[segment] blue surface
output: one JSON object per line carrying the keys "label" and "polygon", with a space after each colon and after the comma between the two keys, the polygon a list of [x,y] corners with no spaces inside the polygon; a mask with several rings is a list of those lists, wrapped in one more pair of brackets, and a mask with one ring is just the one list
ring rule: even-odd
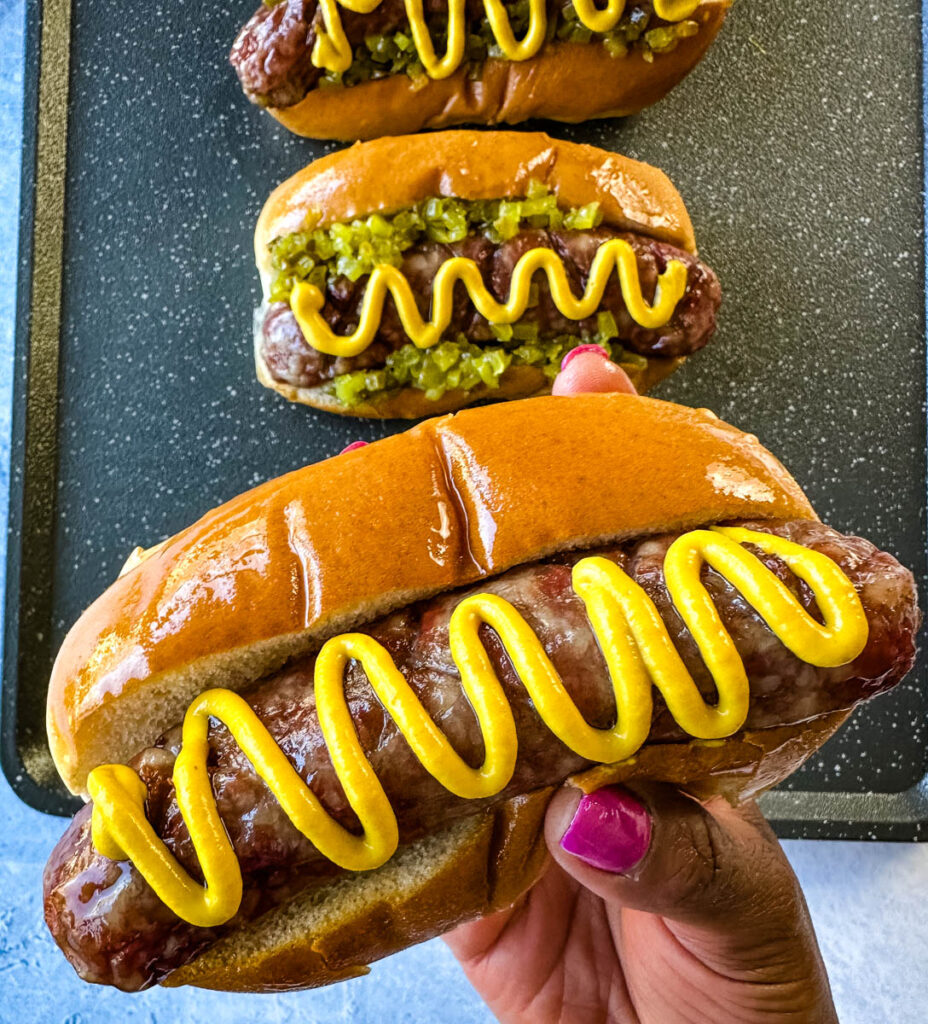
{"label": "blue surface", "polygon": [[[25,808],[0,777],[0,1001],[0,1021],[21,1024],[112,1024],[130,1019],[155,1024],[209,1018],[214,1022],[299,1021],[306,1023],[346,1021],[388,1024],[441,1021],[445,1024],[467,1024],[491,1020],[441,941],[423,945],[375,967],[372,976],[318,992],[262,997],[165,990],[130,996],[81,984],[58,954],[41,921],[41,872],[46,856],[61,832],[61,822]],[[922,909],[928,886],[928,846],[791,842],[784,845],[806,891],[830,973],[843,1024],[925,1021],[928,1017],[928,918]],[[23,0],[0,0],[0,233],[0,342],[0,522],[5,521],[9,470],[10,401],[22,97]]]}

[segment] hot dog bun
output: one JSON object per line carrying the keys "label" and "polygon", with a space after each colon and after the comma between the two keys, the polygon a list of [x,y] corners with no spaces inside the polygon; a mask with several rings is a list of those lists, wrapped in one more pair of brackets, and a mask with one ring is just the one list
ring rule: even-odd
{"label": "hot dog bun", "polygon": [[524,197],[532,180],[545,184],[566,208],[599,201],[604,223],[627,231],[638,231],[696,253],[692,225],[683,200],[667,176],[657,168],[593,146],[554,139],[543,133],[459,130],[407,137],[387,137],[356,145],[315,160],[276,188],[264,205],[255,230],[255,257],[264,287],[268,285],[272,269],[267,244],[280,236],[311,227],[320,227],[410,206],[430,197],[454,197],[467,200]]}
{"label": "hot dog bun", "polygon": [[295,106],[267,109],[288,130],[307,137],[350,141],[464,124],[514,124],[535,117],[574,123],[597,117],[619,117],[634,114],[659,101],[692,70],[703,57],[719,31],[730,6],[729,0],[703,0],[691,18],[701,25],[696,35],[681,39],[675,49],[649,62],[637,51],[615,60],[602,45],[561,42],[548,43],[534,59],[518,62],[490,58],[481,66],[478,78],[465,65],[447,79],[412,80],[404,73],[339,89],[313,89]]}
{"label": "hot dog bun", "polygon": [[56,766],[71,791],[84,794],[87,773],[100,762],[125,760],[179,720],[195,693],[217,684],[239,689],[330,635],[436,593],[456,588],[559,551],[736,518],[815,518],[800,487],[757,439],[721,422],[713,413],[628,395],[589,395],[501,404],[427,421],[408,431],[273,480],[225,504],[162,545],[114,583],[82,616],[64,641],[53,670],[48,699],[48,736]]}
{"label": "hot dog bun", "polygon": [[[599,394],[565,398],[548,397],[482,408],[427,421],[406,432],[274,480],[212,511],[190,528],[145,553],[88,609],[67,636],[54,667],[48,698],[48,737],[56,764],[72,792],[84,793],[88,771],[102,762],[124,761],[180,719],[193,696],[214,684],[241,689],[297,652],[318,647],[324,638],[422,598],[496,574],[561,550],[739,518],[816,518],[810,504],[788,472],[758,441],[706,412],[636,396]],[[169,978],[169,983],[252,991],[317,985],[364,972],[366,963],[517,899],[545,865],[540,826],[550,790],[518,798],[407,847],[380,870],[334,882],[230,935]],[[719,792],[733,799],[762,790],[792,772],[844,720],[844,711],[806,724],[738,735],[722,744],[682,743],[642,748],[633,763],[593,769],[592,780],[643,777],[670,780],[701,796]]]}
{"label": "hot dog bun", "polygon": [[[696,243],[689,214],[679,193],[661,169],[592,146],[556,140],[542,133],[453,131],[421,136],[377,139],[318,159],[280,185],[269,197],[259,217],[255,233],[255,257],[266,299],[273,275],[269,244],[283,235],[411,206],[432,196],[473,200],[524,197],[532,180],[546,184],[566,209],[598,201],[606,225],[656,238],[696,255]],[[275,381],[261,355],[261,323],[256,321],[255,342],[256,373],[260,382],[290,400],[331,412],[374,418],[416,418],[453,411],[482,398],[510,399],[548,393],[552,382],[536,367],[512,366],[502,375],[499,388],[447,392],[439,401],[430,401],[414,387],[389,392],[369,403],[345,409],[325,386],[300,388]],[[629,374],[639,393],[648,390],[682,364],[683,359],[649,358],[646,368],[629,367]]]}

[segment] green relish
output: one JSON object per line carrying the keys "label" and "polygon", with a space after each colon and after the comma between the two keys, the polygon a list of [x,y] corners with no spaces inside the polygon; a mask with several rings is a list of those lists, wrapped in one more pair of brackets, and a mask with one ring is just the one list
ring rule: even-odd
{"label": "green relish", "polygon": [[[401,265],[404,251],[425,240],[445,244],[461,241],[470,234],[481,233],[497,244],[512,238],[523,228],[589,230],[603,222],[598,202],[562,210],[555,196],[539,181],[531,181],[523,199],[463,200],[452,198],[432,198],[390,214],[377,213],[349,222],[283,236],[270,244],[274,275],[269,301],[288,301],[296,281],[305,280],[324,290],[328,275],[344,276],[353,281],[371,273],[377,264]],[[594,342],[604,346],[614,361],[632,369],[647,363],[642,357],[625,350],[616,339],[619,331],[611,311],[599,312],[594,335],[540,336],[538,325],[530,322],[490,326],[496,342],[475,344],[461,333],[422,350],[410,342],[388,355],[382,368],[353,371],[337,376],[325,386],[342,405],[349,408],[398,388],[412,387],[422,391],[429,400],[437,400],[448,390],[470,390],[482,384],[492,392],[509,366],[534,366],[553,379],[566,352],[579,345]]]}
{"label": "green relish", "polygon": [[421,241],[449,243],[463,240],[468,234],[483,233],[494,243],[504,242],[516,235],[522,227],[582,230],[598,226],[603,219],[597,202],[565,210],[558,207],[556,198],[541,182],[531,181],[524,199],[463,200],[451,198],[431,198],[391,214],[374,214],[349,222],[283,236],[270,243],[271,261],[275,272],[270,289],[270,302],[288,301],[296,281],[307,281],[323,291],[328,275],[344,276],[353,281],[371,273],[377,264],[401,265],[403,252]]}
{"label": "green relish", "polygon": [[459,389],[470,390],[482,384],[491,391],[499,387],[500,378],[510,366],[532,366],[540,369],[548,379],[554,380],[565,354],[577,346],[594,342],[603,346],[613,361],[629,368],[642,368],[647,362],[643,357],[627,351],[609,335],[600,331],[614,329],[614,319],[608,314],[600,314],[599,332],[591,337],[560,335],[545,339],[538,338],[537,326],[532,324],[513,324],[511,342],[493,346],[472,344],[463,334],[452,340],[444,340],[429,349],[420,349],[410,343],[389,354],[383,368],[354,371],[335,377],[326,387],[342,405],[349,408],[398,388],[411,387],[423,391],[427,400],[436,401],[448,391]]}
{"label": "green relish", "polygon": [[[627,11],[616,26],[606,34],[594,33],[581,23],[572,3],[548,18],[546,41],[558,40],[564,42],[589,43],[595,36],[612,56],[618,59],[636,51],[647,61],[653,61],[654,55],[666,53],[674,49],[682,38],[695,35],[700,28],[694,20],[649,26],[655,19],[654,13],[636,5]],[[354,49],[352,65],[344,72],[325,71],[319,83],[319,88],[336,88],[404,73],[415,82],[425,85],[427,78],[407,23],[402,29],[390,33],[369,35]],[[469,25],[462,64],[468,67],[473,78],[479,76],[479,68],[488,58],[505,59],[493,35],[489,22],[485,18]],[[516,0],[505,4],[516,40],[523,38],[529,26],[529,0]],[[435,53],[442,54],[447,48],[447,17],[437,14],[427,17]]]}

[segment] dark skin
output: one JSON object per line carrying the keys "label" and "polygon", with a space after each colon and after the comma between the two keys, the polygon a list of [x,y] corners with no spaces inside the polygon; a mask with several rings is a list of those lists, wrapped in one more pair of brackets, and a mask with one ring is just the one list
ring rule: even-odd
{"label": "dark skin", "polygon": [[578,791],[563,790],[552,802],[546,821],[546,838],[553,861],[539,883],[514,907],[452,932],[445,938],[474,986],[502,1024],[770,1024],[782,1022],[825,1024],[837,1021],[827,978],[805,902],[795,876],[773,833],[753,802],[734,809],[721,797],[702,805],[667,786],[636,787],[635,794],[651,813],[653,831],[650,848],[643,861],[627,875],[611,874],[588,865],[560,848],[559,841],[580,798]]}
{"label": "dark skin", "polygon": [[[825,969],[800,886],[774,834],[753,802],[734,808],[721,797],[701,804],[666,785],[635,785],[633,794],[651,817],[651,842],[640,862],[620,875],[592,867],[559,845],[582,795],[569,787],[556,795],[546,815],[545,837],[552,860],[541,881],[512,908],[455,930],[445,938],[473,985],[502,1024],[831,1024],[837,1020]],[[594,353],[578,355],[555,381],[555,394],[589,391],[634,391],[623,371]]]}

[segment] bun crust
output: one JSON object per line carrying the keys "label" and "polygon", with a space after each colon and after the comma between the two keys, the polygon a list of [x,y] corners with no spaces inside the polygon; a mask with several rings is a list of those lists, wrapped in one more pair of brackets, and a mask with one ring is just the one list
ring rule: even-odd
{"label": "bun crust", "polygon": [[442,128],[465,123],[514,124],[534,117],[573,123],[598,117],[618,117],[633,114],[659,101],[700,61],[720,29],[730,5],[728,0],[704,0],[693,14],[701,29],[693,36],[681,39],[675,49],[648,63],[637,51],[621,59],[612,58],[602,45],[559,42],[547,44],[535,58],[522,62],[491,59],[483,63],[480,76],[472,79],[466,66],[447,79],[413,82],[405,73],[343,89],[313,89],[301,102],[286,108],[269,108],[269,112],[290,131],[307,137],[347,141],[416,132],[424,128]]}
{"label": "bun crust", "polygon": [[460,130],[417,136],[386,137],[358,144],[314,161],[277,187],[263,207],[255,231],[255,254],[266,296],[272,269],[267,245],[281,235],[411,206],[430,197],[451,197],[468,200],[524,197],[532,179],[547,185],[564,206],[581,206],[598,200],[606,224],[628,231],[639,232],[673,244],[689,252],[696,252],[692,225],[681,196],[665,174],[657,168],[593,146],[553,139],[544,133],[510,132],[484,132]]}
{"label": "bun crust", "polygon": [[[367,973],[370,963],[471,920],[512,904],[542,875],[548,861],[543,835],[544,813],[553,790],[546,789],[512,800],[493,811],[467,818],[439,834],[401,849],[386,866],[366,875],[343,878],[302,896],[224,938],[162,982],[168,986],[191,985],[210,989],[257,992],[316,987]],[[688,743],[644,746],[629,762],[592,769],[570,781],[586,791],[617,782],[633,783],[637,779],[673,783],[701,800],[720,795],[734,802],[754,798],[793,772],[838,729],[850,713],[842,710],[796,726],[741,733],[720,744]]]}
{"label": "bun crust", "polygon": [[53,670],[48,697],[48,738],[58,771],[72,792],[84,792],[87,773],[99,763],[126,760],[178,721],[194,696],[214,684],[239,689],[330,636],[435,593],[459,587],[562,550],[737,518],[815,518],[808,499],[782,465],[751,436],[721,422],[713,413],[635,396],[599,394],[497,404],[423,422],[408,431],[275,479],[225,504],[157,548],[112,585],[82,616],[64,641]]}

